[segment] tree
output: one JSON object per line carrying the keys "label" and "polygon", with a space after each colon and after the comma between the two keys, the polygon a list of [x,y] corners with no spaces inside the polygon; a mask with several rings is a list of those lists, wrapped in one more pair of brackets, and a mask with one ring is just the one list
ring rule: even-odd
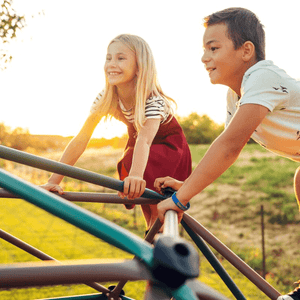
{"label": "tree", "polygon": [[206,115],[199,116],[197,113],[193,112],[187,117],[178,117],[179,122],[184,132],[186,137],[189,144],[208,144],[212,143],[215,138],[220,135],[220,134],[224,129],[224,125],[218,125],[213,121]]}
{"label": "tree", "polygon": [[18,15],[15,11],[13,7],[13,0],[4,0],[0,0],[0,4],[2,2],[0,9],[0,37],[2,44],[0,50],[0,69],[5,70],[7,63],[11,61],[12,57],[9,53],[5,46],[13,39],[16,38],[17,32],[22,29],[25,25],[25,17]]}

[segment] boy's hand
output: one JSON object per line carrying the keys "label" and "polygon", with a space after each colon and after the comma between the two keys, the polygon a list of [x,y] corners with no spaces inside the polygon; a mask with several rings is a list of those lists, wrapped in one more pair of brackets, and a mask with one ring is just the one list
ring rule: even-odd
{"label": "boy's hand", "polygon": [[59,185],[51,183],[46,183],[48,184],[40,185],[40,187],[52,192],[57,192],[61,195],[65,193],[64,192],[63,190]]}
{"label": "boy's hand", "polygon": [[156,188],[159,193],[162,193],[162,188],[170,187],[177,191],[183,184],[183,182],[175,179],[171,177],[167,176],[168,177],[161,177],[156,179],[154,183],[154,187]]}
{"label": "boy's hand", "polygon": [[139,197],[144,193],[146,186],[146,182],[142,177],[134,176],[129,176],[124,179],[124,185],[123,192],[118,192],[118,195],[122,198],[124,198],[126,195],[129,200],[132,200]]}
{"label": "boy's hand", "polygon": [[179,222],[180,224],[183,214],[185,212],[175,205],[171,197],[167,199],[162,201],[157,205],[158,217],[162,224],[164,223],[165,213],[169,210],[173,210],[177,212],[178,218],[178,224]]}

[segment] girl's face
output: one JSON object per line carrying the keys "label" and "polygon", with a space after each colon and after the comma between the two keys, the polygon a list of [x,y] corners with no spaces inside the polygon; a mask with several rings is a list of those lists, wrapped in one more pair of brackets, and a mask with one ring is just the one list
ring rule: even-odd
{"label": "girl's face", "polygon": [[120,87],[122,86],[125,87],[135,82],[138,70],[137,66],[136,57],[135,53],[131,50],[125,45],[121,42],[113,42],[108,48],[106,57],[106,61],[104,66],[104,70],[110,84]]}

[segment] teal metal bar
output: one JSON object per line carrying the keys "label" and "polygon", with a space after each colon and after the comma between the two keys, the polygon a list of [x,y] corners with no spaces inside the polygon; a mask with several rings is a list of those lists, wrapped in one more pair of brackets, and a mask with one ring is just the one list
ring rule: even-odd
{"label": "teal metal bar", "polygon": [[193,292],[191,288],[186,285],[183,285],[177,289],[173,291],[172,292],[172,296],[177,300],[188,300],[186,299],[193,300],[198,300],[198,298],[194,292]]}
{"label": "teal metal bar", "polygon": [[1,169],[0,170],[0,186],[1,186],[9,191],[18,195],[22,198],[35,205],[89,233],[123,250],[136,256],[144,261],[147,265],[151,267],[153,262],[153,249],[151,245],[123,228],[111,222],[76,205],[53,194]]}
{"label": "teal metal bar", "polygon": [[[111,244],[138,257],[142,260],[151,268],[153,264],[153,249],[151,245],[124,229],[118,226],[67,201],[45,190],[23,180],[1,169],[0,170],[0,186],[1,186],[11,192],[17,194],[22,198],[35,205],[62,219]],[[178,300],[197,300],[196,296],[188,286],[184,285],[171,293]]]}
{"label": "teal metal bar", "polygon": [[[70,177],[76,179],[81,180],[115,190],[119,191],[123,191],[123,181],[119,180],[93,172],[69,165],[41,157],[21,151],[0,145],[0,158],[6,159],[12,161],[44,170],[55,173]],[[164,196],[149,189],[145,189],[145,191],[142,196],[143,197],[153,199],[157,199],[162,200],[167,198]]]}

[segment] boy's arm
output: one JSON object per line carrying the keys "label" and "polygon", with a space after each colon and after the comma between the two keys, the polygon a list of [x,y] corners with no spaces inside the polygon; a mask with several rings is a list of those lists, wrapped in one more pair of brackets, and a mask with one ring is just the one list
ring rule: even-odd
{"label": "boy's arm", "polygon": [[124,188],[123,193],[119,193],[120,197],[126,195],[129,199],[133,199],[141,196],[145,189],[146,183],[143,179],[144,172],[147,164],[150,150],[153,140],[156,135],[159,128],[161,119],[147,119],[144,125],[141,129],[138,135],[134,149],[132,161],[132,165],[129,174],[129,176],[125,178],[124,183]]}
{"label": "boy's arm", "polygon": [[[238,157],[241,151],[250,138],[254,131],[262,121],[268,112],[267,108],[263,106],[254,104],[245,104],[240,107],[225,130],[212,144],[201,161],[193,172],[177,192],[177,197],[182,204],[186,205],[192,197],[199,193],[214,181],[232,165]],[[163,221],[165,212],[170,209],[172,209],[182,213],[174,204],[170,198],[158,204],[158,211],[160,220]]]}

